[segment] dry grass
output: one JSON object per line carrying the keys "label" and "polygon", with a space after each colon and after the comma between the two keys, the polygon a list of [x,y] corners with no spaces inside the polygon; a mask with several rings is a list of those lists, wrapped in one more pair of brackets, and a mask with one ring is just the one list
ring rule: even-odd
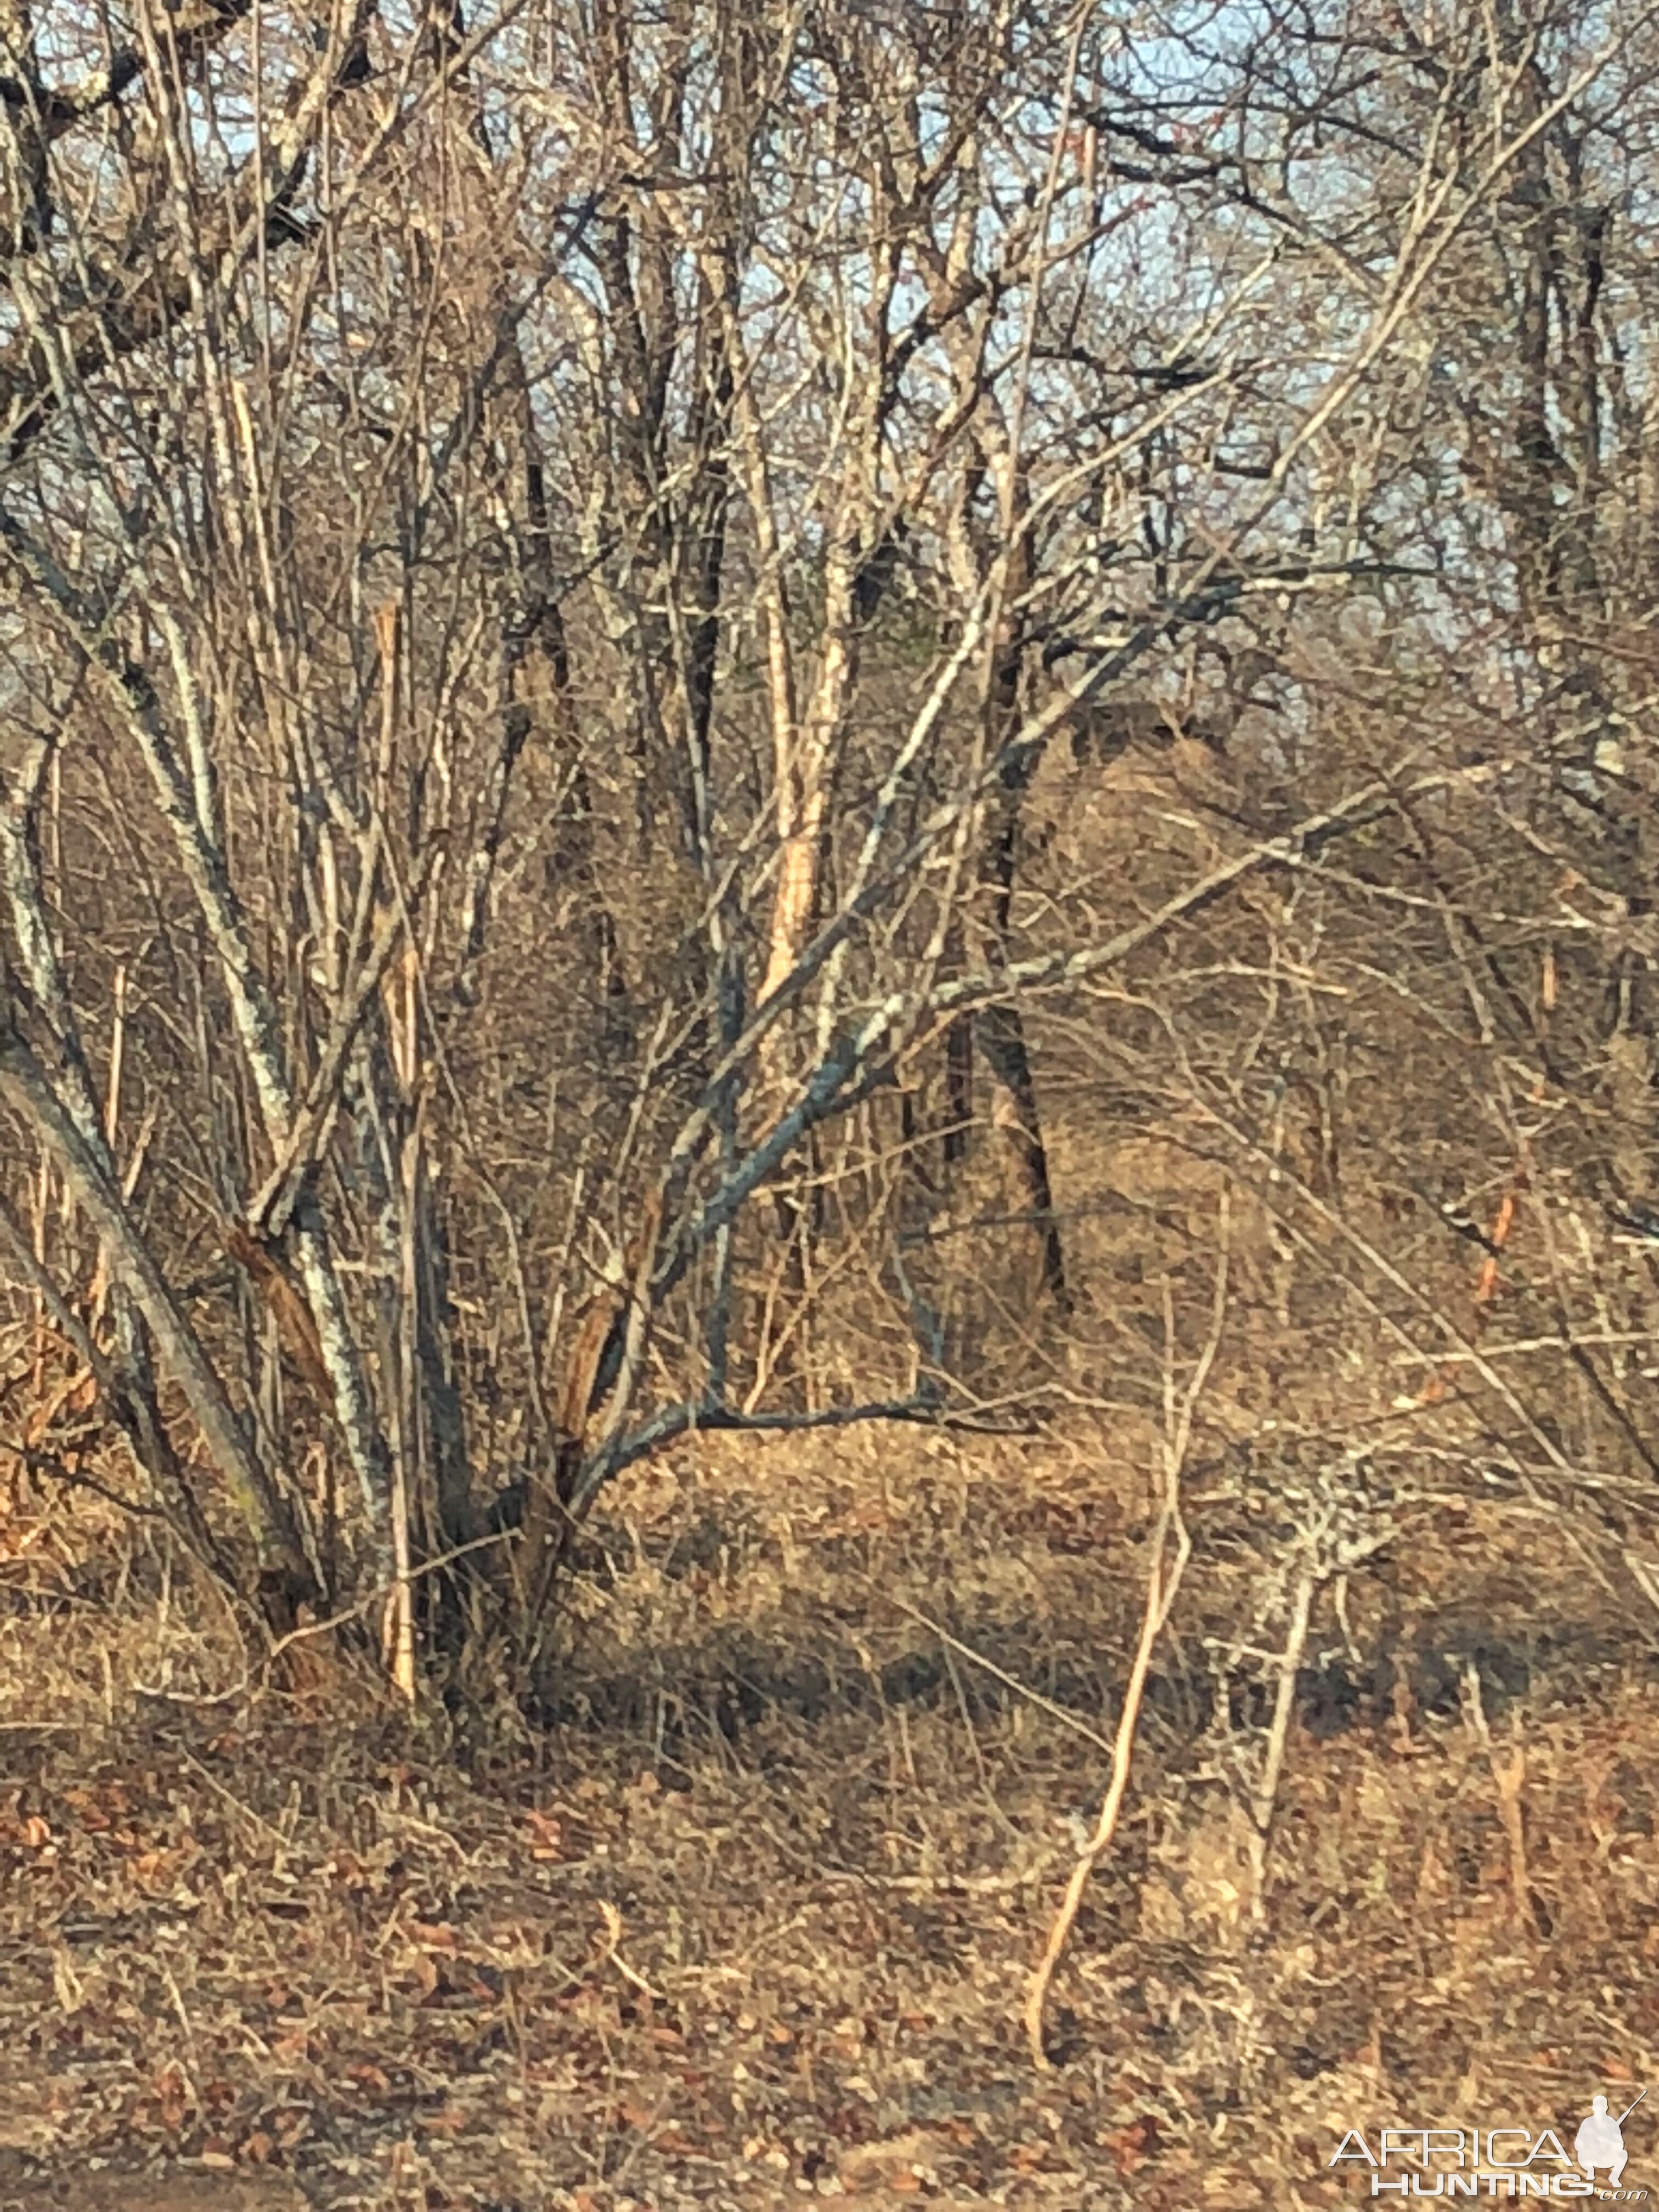
{"label": "dry grass", "polygon": [[[1256,1595],[1225,1481],[1194,1474],[1191,1581],[1152,1688],[1125,1823],[1088,1896],[1049,2013],[1055,2071],[1031,2071],[1018,2024],[1026,1978],[1097,1795],[1138,1612],[1149,1460],[1134,1434],[1064,1439],[710,1442],[617,1489],[558,1715],[533,1739],[504,1714],[469,1716],[467,1780],[441,1717],[413,1730],[337,1679],[228,1708],[169,1702],[133,1685],[202,1692],[235,1667],[215,1618],[128,1544],[125,1582],[88,1571],[118,1534],[59,1505],[14,1515],[2,1626],[0,2202],[272,2212],[282,2207],[773,2207],[820,2196],[894,2204],[1168,2208],[1340,2203],[1364,2187],[1324,2168],[1348,2126],[1522,2122],[1572,2131],[1595,2089],[1651,2078],[1659,2037],[1651,1658],[1540,1550],[1517,1566],[1514,1523],[1472,1510],[1429,1588],[1386,1557],[1348,1593],[1352,1652],[1324,1605],[1316,1623],[1258,1923],[1243,1801],[1260,1753],[1269,1660],[1234,1656]],[[1492,1762],[1457,1703],[1465,1662],[1479,1667],[1494,1750],[1525,1745],[1521,1802],[1533,1896],[1518,1913]],[[1631,2185],[1645,2180],[1653,2130],[1644,2106],[1630,2127]]]}

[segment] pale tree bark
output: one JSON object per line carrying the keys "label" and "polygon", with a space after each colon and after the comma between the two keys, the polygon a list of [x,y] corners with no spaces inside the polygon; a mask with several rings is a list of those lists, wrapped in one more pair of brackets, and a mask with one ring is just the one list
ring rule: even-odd
{"label": "pale tree bark", "polygon": [[205,1352],[101,1163],[7,1010],[0,1033],[0,1096],[56,1158],[76,1202],[104,1249],[112,1271],[131,1295],[182,1390],[210,1453],[260,1552],[309,1585],[310,1570],[284,1500],[249,1448],[240,1424]]}
{"label": "pale tree bark", "polygon": [[[82,1039],[46,912],[40,875],[39,805],[52,746],[36,733],[26,743],[0,806],[0,882],[9,907],[25,987],[49,1029],[58,1057],[56,1095],[99,1177],[118,1200],[123,1196],[111,1141],[100,1113]],[[226,1573],[229,1568],[205,1518],[195,1488],[172,1444],[159,1406],[150,1346],[143,1317],[125,1280],[114,1280],[108,1302],[114,1345],[106,1354],[45,1276],[35,1285],[57,1308],[140,1466],[178,1510],[187,1537],[201,1558]],[[31,1248],[13,1236],[14,1254],[36,1275]],[[114,1273],[111,1255],[100,1253],[100,1279]]]}
{"label": "pale tree bark", "polygon": [[[173,677],[180,692],[182,744],[166,722],[155,687],[137,668],[118,666],[67,586],[9,518],[0,517],[0,533],[26,574],[53,603],[87,656],[106,704],[142,756],[216,957],[273,1157],[283,1157],[299,1107],[282,1049],[278,1017],[254,957],[246,924],[227,870],[219,825],[213,817],[214,784],[193,672],[176,627],[168,624]],[[302,1186],[294,1212],[300,1269],[333,1394],[332,1407],[374,1522],[385,1528],[389,1468],[319,1210],[308,1188]],[[143,575],[135,549],[134,571]]]}
{"label": "pale tree bark", "polygon": [[[347,9],[313,66],[308,24],[262,5],[157,18],[73,93],[21,33],[1,74],[14,195],[0,224],[15,319],[0,332],[0,408],[9,438],[0,543],[21,586],[0,617],[0,717],[33,733],[58,699],[73,866],[44,878],[28,845],[35,750],[0,823],[0,861],[19,1008],[6,1101],[70,1178],[123,1285],[112,1349],[63,1284],[16,1260],[169,1489],[164,1426],[133,1390],[152,1334],[244,1521],[303,1504],[295,1466],[355,1468],[342,1602],[396,1571],[398,1673],[482,1607],[510,1648],[551,1650],[558,1574],[611,1474],[691,1430],[957,1417],[965,1389],[944,1358],[958,1221],[892,1199],[883,1094],[942,1049],[947,1167],[964,1152],[978,1054],[1050,1296],[1019,1321],[1038,1340],[1084,1279],[1058,1224],[1046,1040],[1079,1054],[1076,992],[1103,973],[1163,1008],[1255,988],[1257,934],[1226,900],[1249,877],[1305,880],[1324,844],[1406,809],[1414,769],[1372,698],[1361,798],[1311,695],[1291,703],[1281,750],[1310,785],[1246,809],[1149,811],[1159,887],[1038,874],[1035,781],[1079,712],[1144,728],[1177,678],[1201,685],[1264,605],[1342,651],[1304,605],[1376,587],[1379,660],[1451,634],[1467,549],[1416,598],[1396,554],[1436,507],[1467,367],[1494,351],[1460,289],[1516,281],[1512,358],[1490,370],[1508,477],[1488,497],[1516,564],[1485,611],[1491,635],[1533,630],[1534,732],[1610,696],[1611,516],[1606,434],[1644,276],[1607,223],[1609,114],[1520,70],[1553,19],[1451,21],[1443,58],[1346,9],[1331,47],[1293,22],[1215,33],[1201,112],[1092,9],[627,6],[409,25]],[[161,1164],[126,1203],[94,1079],[106,957],[137,971],[122,1079],[159,1116]],[[851,1275],[879,1305],[870,1358],[926,1358],[930,1395],[867,1376],[802,1396],[775,1347],[851,1310]],[[447,1615],[418,1556],[507,1532],[523,1521]],[[1210,916],[1224,939],[1175,980],[1150,955]],[[795,1302],[763,1346],[750,1322],[776,1281]],[[1171,1012],[1171,1045],[1201,1061],[1209,1040]],[[1652,418],[1628,348],[1623,404]],[[240,1276],[200,1250],[209,1214]]]}

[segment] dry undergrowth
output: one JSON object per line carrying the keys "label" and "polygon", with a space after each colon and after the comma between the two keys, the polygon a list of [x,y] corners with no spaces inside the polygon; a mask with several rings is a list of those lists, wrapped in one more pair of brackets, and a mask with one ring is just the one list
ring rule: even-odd
{"label": "dry undergrowth", "polygon": [[[1018,2023],[1026,1978],[1097,1797],[1139,1609],[1149,1462],[1130,1428],[1100,1439],[711,1443],[618,1488],[560,1713],[533,1738],[500,1713],[468,1716],[465,1783],[447,1721],[410,1730],[342,1672],[247,1705],[175,1703],[234,1677],[237,1661],[210,1609],[133,1542],[58,1502],[22,1500],[7,1526],[0,1749],[0,2204],[274,2212],[280,2207],[763,2207],[840,2196],[872,2205],[1316,2206],[1359,2200],[1364,2180],[1325,2170],[1343,2130],[1385,2124],[1577,2125],[1593,2091],[1651,2080],[1659,2042],[1654,1755],[1648,1646],[1498,1509],[1468,1511],[1432,1583],[1388,1554],[1347,1591],[1347,1632],[1317,1611],[1257,1920],[1247,1814],[1273,1643],[1253,1660],[1221,1632],[1250,1593],[1223,1480],[1194,1472],[1190,1583],[1156,1662],[1123,1825],[1089,1893],[1049,2009],[1053,2073],[1032,2072]],[[1629,2185],[1659,2185],[1647,2106],[1631,2122]],[[1499,1776],[1520,1808],[1528,1896],[1516,1897]]]}

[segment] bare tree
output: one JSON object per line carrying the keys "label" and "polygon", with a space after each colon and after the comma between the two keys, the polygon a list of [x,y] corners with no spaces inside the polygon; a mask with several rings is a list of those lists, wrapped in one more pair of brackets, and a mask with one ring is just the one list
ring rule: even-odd
{"label": "bare tree", "polygon": [[[1008,1210],[1048,1303],[1006,1295],[1023,1341],[1089,1322],[1089,1261],[1068,1243],[1066,1190],[1102,1080],[1162,1100],[1273,1212],[1276,1268],[1323,1224],[1384,1300],[1436,1299],[1343,1163],[1401,1155],[1449,1078],[1432,1048],[1396,1042],[1390,1108],[1356,1118],[1345,1072],[1408,1003],[1474,1031],[1507,1176],[1539,1171],[1513,1054],[1556,1080],[1565,1015],[1520,969],[1567,927],[1586,1129],[1603,1048],[1589,1005],[1609,982],[1644,1038],[1645,649],[1635,628],[1653,523],[1649,283],[1624,179],[1650,143],[1645,20],[1464,15],[1430,40],[1360,0],[1308,22],[1182,18],[1151,40],[1079,3],[928,10],[541,4],[470,17],[141,5],[128,22],[6,21],[0,546],[11,584],[0,713],[5,1000],[0,1093],[31,1165],[6,1197],[7,1262],[200,1559],[273,1614],[386,1600],[387,1660],[412,1693],[422,1633],[453,1657],[481,1627],[536,1670],[575,1533],[612,1476],[693,1428],[987,1419],[969,1310]],[[1012,1199],[981,1218],[975,1059],[988,1069]],[[855,1267],[860,1349],[832,1385],[803,1356]],[[1564,924],[1540,867],[1576,871],[1594,909]],[[1394,923],[1384,983],[1366,966],[1380,899]],[[1597,1421],[1632,1416],[1599,1370]],[[78,1221],[46,1233],[48,1184]]]}

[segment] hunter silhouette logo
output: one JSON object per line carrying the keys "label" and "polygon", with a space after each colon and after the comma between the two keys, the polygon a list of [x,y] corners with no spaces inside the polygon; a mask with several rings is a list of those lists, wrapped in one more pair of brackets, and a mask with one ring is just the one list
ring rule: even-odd
{"label": "hunter silhouette logo", "polygon": [[1328,2164],[1332,2169],[1353,2165],[1366,2169],[1372,2198],[1389,2193],[1412,2197],[1577,2197],[1632,2202],[1648,2199],[1647,2189],[1621,2187],[1628,2158],[1622,2129],[1648,2094],[1644,2088],[1616,2118],[1609,2111],[1607,2095],[1596,2094],[1573,2140],[1571,2154],[1557,2130],[1510,2125],[1460,2128],[1387,2127],[1368,2136],[1358,2129],[1349,2130]]}
{"label": "hunter silhouette logo", "polygon": [[1607,2168],[1609,2186],[1618,2189],[1628,2158],[1622,2138],[1622,2126],[1647,2093],[1645,2088],[1616,2120],[1608,2114],[1608,2099],[1600,2094],[1594,2097],[1591,2114],[1581,2124],[1575,2139],[1574,2149],[1577,2162],[1587,2175],[1593,2176],[1597,2168]]}

